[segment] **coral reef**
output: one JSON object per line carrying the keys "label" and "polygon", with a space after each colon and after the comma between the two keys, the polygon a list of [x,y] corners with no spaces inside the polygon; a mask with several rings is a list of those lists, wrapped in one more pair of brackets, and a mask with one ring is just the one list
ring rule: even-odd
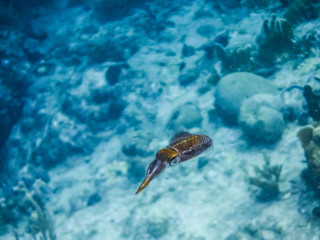
{"label": "coral reef", "polygon": [[221,60],[222,66],[224,72],[228,72],[245,71],[250,72],[254,70],[255,68],[255,63],[252,56],[252,47],[249,45],[242,47],[237,48],[230,51],[226,51],[221,45],[217,44],[215,44],[215,48],[217,53],[218,58]]}
{"label": "coral reef", "polygon": [[246,179],[249,184],[256,187],[255,195],[256,195],[257,200],[264,202],[273,200],[277,198],[280,192],[279,188],[280,176],[282,169],[282,165],[271,165],[270,158],[270,156],[265,152],[263,152],[264,162],[264,163],[263,167],[254,166],[253,169],[255,173],[255,176],[249,176],[247,172],[247,174]]}
{"label": "coral reef", "polygon": [[311,181],[314,186],[317,187],[320,185],[320,127],[318,123],[314,123],[316,124],[306,126],[300,129],[297,135],[300,140],[300,141],[305,152],[305,156],[307,161],[307,171],[308,175],[307,176]]}
{"label": "coral reef", "polygon": [[257,59],[261,61],[265,64],[272,65],[276,59],[278,59],[296,51],[297,51],[295,44],[293,40],[293,30],[291,25],[286,19],[278,18],[273,14],[270,20],[264,20],[262,27],[262,33],[258,36],[256,41],[259,47],[257,55]]}

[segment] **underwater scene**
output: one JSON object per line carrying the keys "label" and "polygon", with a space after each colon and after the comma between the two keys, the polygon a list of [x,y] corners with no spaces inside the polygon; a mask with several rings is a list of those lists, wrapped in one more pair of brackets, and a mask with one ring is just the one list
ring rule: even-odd
{"label": "underwater scene", "polygon": [[0,240],[257,240],[320,240],[320,0],[86,0],[1,0],[0,5]]}

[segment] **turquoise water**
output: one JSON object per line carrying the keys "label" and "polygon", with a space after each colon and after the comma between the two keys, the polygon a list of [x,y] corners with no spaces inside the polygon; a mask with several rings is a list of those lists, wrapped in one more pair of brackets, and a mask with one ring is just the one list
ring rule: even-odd
{"label": "turquoise water", "polygon": [[[316,0],[259,1],[241,0],[215,1],[207,0],[151,1],[131,0],[99,0],[85,1],[63,0],[29,1],[7,0],[0,3],[0,239],[88,240],[123,240],[167,240],[319,239],[320,229],[319,183],[320,179],[320,58],[320,2]],[[139,194],[135,194],[149,170],[150,163],[156,159],[162,159],[164,168]],[[188,138],[202,133],[212,140],[212,146],[199,147],[196,138]],[[192,133],[179,135],[187,147],[183,148],[171,139],[179,132]],[[193,153],[187,161],[181,161],[189,151]]]}

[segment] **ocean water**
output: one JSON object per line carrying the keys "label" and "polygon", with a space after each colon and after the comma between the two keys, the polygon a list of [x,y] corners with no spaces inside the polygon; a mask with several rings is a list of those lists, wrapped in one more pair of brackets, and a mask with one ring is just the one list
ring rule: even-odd
{"label": "ocean water", "polygon": [[[249,240],[254,239],[313,240],[320,239],[320,130],[318,126],[320,119],[320,0],[194,0],[167,1],[163,0],[93,0],[89,1],[63,0],[27,1],[5,0],[0,3],[0,239],[7,240],[179,240]],[[178,132],[189,150],[193,151],[198,143],[194,137],[203,134],[212,140],[212,145],[186,161],[170,167],[173,158],[167,151]],[[137,190],[148,172],[148,167],[153,160],[164,161],[165,170],[152,179],[149,185],[138,194]],[[185,150],[175,146],[170,152],[179,160],[185,156]],[[164,147],[166,151],[163,158],[155,154]]]}

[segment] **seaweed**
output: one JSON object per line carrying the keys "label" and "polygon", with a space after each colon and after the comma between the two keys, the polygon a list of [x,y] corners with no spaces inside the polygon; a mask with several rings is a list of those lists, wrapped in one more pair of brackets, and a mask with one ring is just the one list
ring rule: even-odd
{"label": "seaweed", "polygon": [[253,186],[257,187],[256,197],[258,201],[260,201],[264,202],[273,200],[277,198],[280,192],[279,188],[280,176],[282,169],[282,165],[271,165],[270,156],[265,152],[263,152],[264,162],[264,163],[263,167],[253,166],[253,171],[254,169],[255,176],[249,176],[247,173],[246,179],[249,184]]}

